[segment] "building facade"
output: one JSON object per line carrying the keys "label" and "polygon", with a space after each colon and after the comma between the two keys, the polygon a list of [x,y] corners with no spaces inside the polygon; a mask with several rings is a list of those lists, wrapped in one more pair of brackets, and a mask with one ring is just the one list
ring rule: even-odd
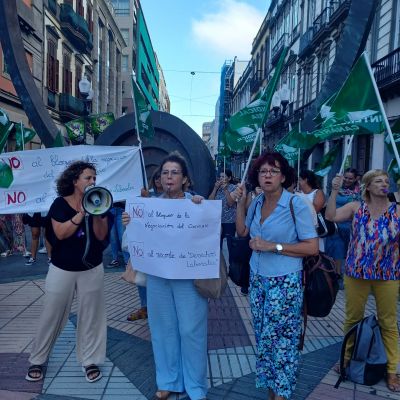
{"label": "building facade", "polygon": [[[290,49],[278,84],[273,106],[263,129],[263,149],[272,149],[291,127],[300,124],[320,93],[337,55],[339,41],[343,35],[352,2],[348,0],[272,0],[265,18],[253,42],[250,65],[234,87],[231,106],[225,107],[230,110],[230,115],[245,105],[241,101],[246,97],[240,94],[250,89],[250,100],[254,98],[272,75],[280,55],[285,46]],[[400,101],[399,93],[400,83],[400,6],[398,0],[377,0],[378,4],[365,48],[371,63],[388,118],[393,121],[400,117]],[[384,147],[384,135],[360,135],[355,138],[352,147],[350,165],[362,173],[371,168],[386,168],[392,157]],[[332,145],[331,141],[316,146],[303,166],[313,169]],[[341,139],[342,155],[345,151],[346,141]],[[339,156],[337,162],[341,161]]]}
{"label": "building facade", "polygon": [[[114,11],[109,2],[104,0],[64,0],[63,2],[55,0],[17,0],[18,13],[21,23],[24,42],[28,60],[32,66],[32,74],[50,115],[62,133],[66,134],[64,124],[70,120],[84,115],[85,105],[78,85],[84,74],[92,84],[93,95],[89,105],[91,113],[113,112],[116,118],[121,115],[122,106],[121,51],[126,45],[114,19]],[[2,59],[2,66],[0,106],[10,115],[10,119],[15,122],[23,121],[26,126],[31,126],[24,113]],[[26,148],[36,148],[40,146],[40,140],[37,136]],[[13,138],[10,137],[9,150],[13,149]],[[12,98],[15,104],[10,104]]]}

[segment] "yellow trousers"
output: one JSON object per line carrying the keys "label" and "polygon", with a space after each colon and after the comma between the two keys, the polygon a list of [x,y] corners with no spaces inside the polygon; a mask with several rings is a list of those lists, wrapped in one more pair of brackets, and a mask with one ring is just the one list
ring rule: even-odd
{"label": "yellow trousers", "polygon": [[[352,278],[344,275],[345,299],[345,313],[344,332],[345,334],[364,317],[365,307],[369,294],[372,293],[375,298],[377,313],[377,318],[379,323],[388,361],[387,368],[387,373],[396,373],[399,353],[398,346],[397,306],[399,291],[399,281],[368,280]],[[350,360],[354,341],[350,339],[346,348],[345,360]]]}

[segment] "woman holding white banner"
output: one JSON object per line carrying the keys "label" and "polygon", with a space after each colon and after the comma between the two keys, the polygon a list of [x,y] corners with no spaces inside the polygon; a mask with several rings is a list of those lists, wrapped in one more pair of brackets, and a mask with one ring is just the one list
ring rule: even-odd
{"label": "woman holding white banner", "polygon": [[43,309],[29,360],[31,364],[25,380],[36,381],[43,379],[44,365],[55,342],[67,322],[75,292],[77,299],[77,341],[76,352],[87,381],[94,382],[103,377],[97,364],[104,363],[106,348],[106,336],[107,332],[104,293],[104,273],[102,259],[108,232],[108,221],[107,214],[101,216],[85,215],[82,202],[86,187],[96,183],[96,169],[93,164],[81,161],[76,161],[69,165],[57,180],[57,192],[59,196],[54,201],[49,210],[46,236],[52,246],[52,259],[46,279],[46,292]]}
{"label": "woman holding white banner", "polygon": [[[193,279],[167,279],[151,275],[147,275],[148,318],[156,368],[156,379],[158,388],[153,399],[166,400],[172,392],[186,392],[191,400],[201,400],[206,399],[207,389],[207,331],[208,301],[198,293],[194,285]],[[184,191],[190,181],[186,161],[179,153],[175,152],[168,155],[163,161],[160,166],[163,194],[158,198],[169,199],[190,199],[195,203],[201,203],[203,197]],[[125,216],[125,224],[129,223],[129,216]]]}
{"label": "woman holding white banner", "polygon": [[256,386],[269,390],[269,400],[281,400],[290,398],[295,388],[297,371],[300,356],[299,347],[301,332],[303,296],[302,281],[302,257],[318,254],[318,239],[309,208],[303,199],[290,193],[286,190],[292,183],[290,168],[286,159],[278,153],[264,153],[254,162],[248,181],[254,186],[260,186],[263,192],[253,200],[246,214],[246,188],[242,183],[235,192],[240,198],[237,209],[236,228],[239,236],[245,236],[250,233],[250,246],[253,251],[250,263],[250,301],[257,348],[256,371]]}

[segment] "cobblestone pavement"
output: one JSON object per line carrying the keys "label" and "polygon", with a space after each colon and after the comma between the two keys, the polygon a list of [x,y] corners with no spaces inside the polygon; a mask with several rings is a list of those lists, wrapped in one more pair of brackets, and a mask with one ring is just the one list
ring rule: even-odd
{"label": "cobblestone pavement", "polygon": [[[134,309],[139,307],[139,298],[136,288],[120,279],[122,268],[106,269],[105,284],[108,321],[108,335],[107,358],[102,368],[103,378],[94,384],[86,383],[75,356],[75,303],[68,323],[58,340],[50,357],[44,382],[32,383],[25,381],[29,352],[41,308],[44,291],[44,280],[47,270],[46,255],[40,255],[36,265],[26,267],[22,256],[15,256],[0,259],[0,400],[79,400],[83,399],[104,400],[144,400],[152,398],[156,389],[154,365],[147,321],[128,322],[125,317]],[[209,303],[208,368],[209,400],[221,400],[268,399],[265,390],[256,389],[254,381],[255,361],[255,342],[252,326],[248,298],[241,295],[237,287],[231,283],[223,298]],[[339,389],[333,389],[338,377],[332,369],[339,356],[342,333],[343,310],[344,304],[343,291],[340,291],[334,308],[327,318],[309,318],[297,388],[291,399],[324,400],[342,399],[357,400],[400,399],[400,395],[390,392],[383,381],[376,386],[370,387],[344,382]],[[374,300],[370,299],[365,313],[374,313]],[[171,400],[188,399],[184,394],[170,396]],[[105,266],[109,260],[109,255],[105,254]]]}

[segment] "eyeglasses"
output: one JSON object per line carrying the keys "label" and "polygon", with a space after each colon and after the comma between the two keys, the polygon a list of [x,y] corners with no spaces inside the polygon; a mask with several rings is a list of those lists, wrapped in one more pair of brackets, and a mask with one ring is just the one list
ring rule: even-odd
{"label": "eyeglasses", "polygon": [[161,172],[161,176],[165,176],[165,177],[170,175],[173,176],[177,176],[183,173],[181,172],[183,171],[175,170],[162,170]]}
{"label": "eyeglasses", "polygon": [[275,168],[271,169],[263,169],[258,171],[258,174],[261,176],[267,176],[268,174],[273,177],[278,175],[282,172],[281,171],[279,168]]}

